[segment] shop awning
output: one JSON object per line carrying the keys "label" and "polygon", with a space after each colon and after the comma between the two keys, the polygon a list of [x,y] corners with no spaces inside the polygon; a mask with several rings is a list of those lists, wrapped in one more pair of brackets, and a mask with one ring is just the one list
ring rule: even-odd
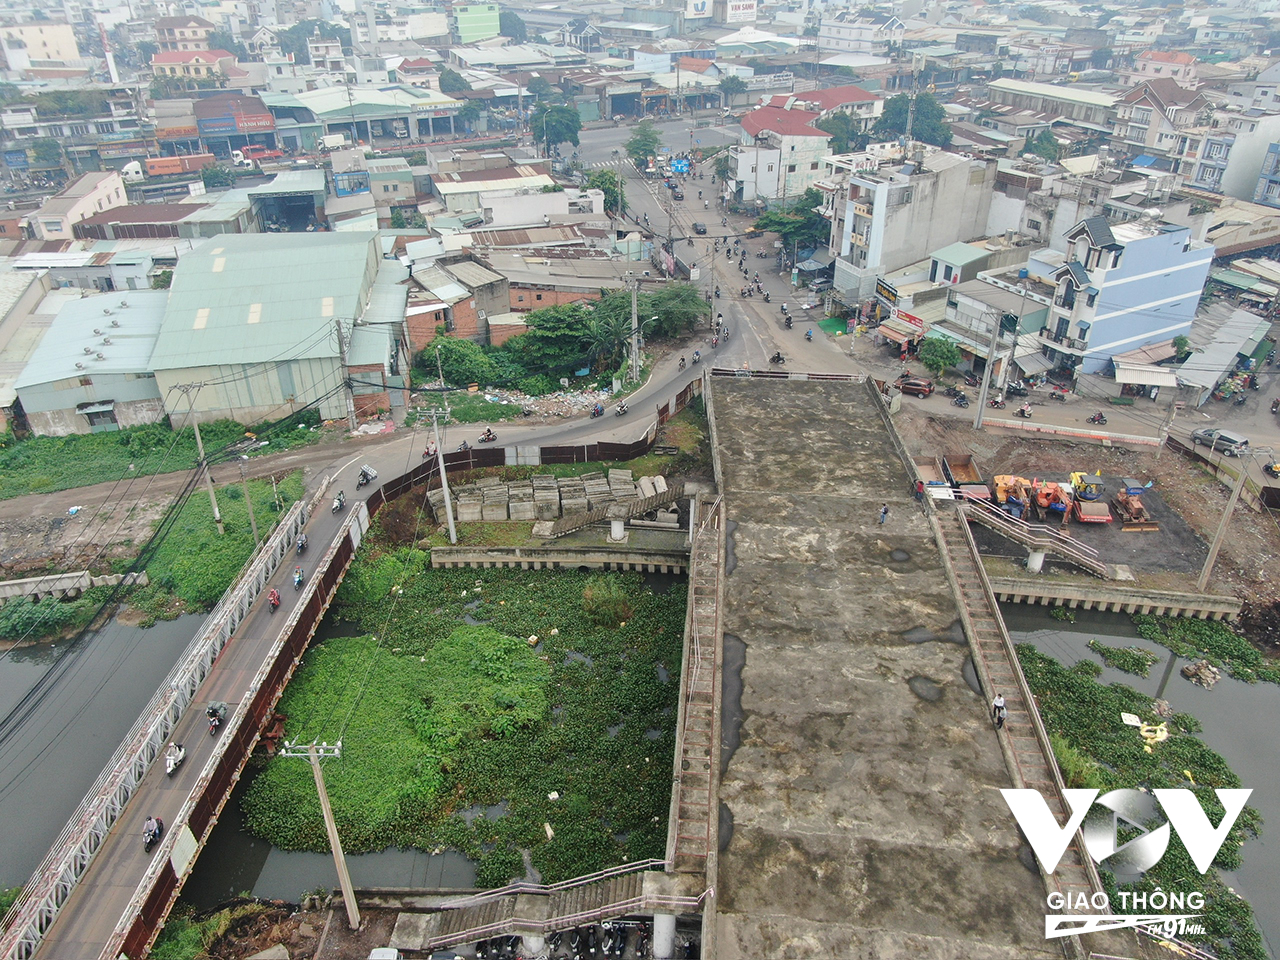
{"label": "shop awning", "polygon": [[1178,384],[1176,371],[1170,368],[1113,360],[1116,372],[1115,378],[1117,383],[1176,388]]}
{"label": "shop awning", "polygon": [[893,328],[882,322],[877,331],[887,338],[901,344],[905,343],[913,339],[913,335]]}
{"label": "shop awning", "polygon": [[1027,376],[1045,372],[1053,368],[1053,363],[1040,352],[1031,352],[1016,358],[1015,363]]}

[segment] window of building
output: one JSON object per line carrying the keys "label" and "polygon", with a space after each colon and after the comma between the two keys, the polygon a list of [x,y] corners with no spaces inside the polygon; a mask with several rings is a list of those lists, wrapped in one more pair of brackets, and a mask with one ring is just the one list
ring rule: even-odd
{"label": "window of building", "polygon": [[1027,229],[1039,231],[1042,227],[1041,221],[1033,219],[1027,219]]}
{"label": "window of building", "polygon": [[541,294],[536,294],[535,300],[540,301],[543,299],[543,295]]}
{"label": "window of building", "polygon": [[947,264],[944,268],[943,278],[945,282],[951,281],[953,274],[953,268]]}
{"label": "window of building", "polygon": [[84,387],[88,387],[92,386],[93,382],[90,377],[80,377],[79,380],[79,386]]}
{"label": "window of building", "polygon": [[774,164],[770,163],[767,167],[767,172],[773,172],[774,170]]}
{"label": "window of building", "polygon": [[817,170],[819,167],[819,163],[815,161],[810,164],[810,170]]}
{"label": "window of building", "polygon": [[797,169],[797,165],[793,164],[789,164],[787,168],[787,173],[795,173]]}
{"label": "window of building", "polygon": [[390,185],[385,184],[384,183],[383,188],[384,193],[388,193],[392,191]]}
{"label": "window of building", "polygon": [[1096,299],[1096,294],[1091,293],[1086,296],[1086,302],[1087,306],[1092,307],[1095,305]]}

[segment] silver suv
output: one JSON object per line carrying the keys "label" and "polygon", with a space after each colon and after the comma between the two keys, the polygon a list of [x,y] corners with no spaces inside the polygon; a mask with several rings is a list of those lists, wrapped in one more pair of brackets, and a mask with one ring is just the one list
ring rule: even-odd
{"label": "silver suv", "polygon": [[1191,437],[1194,445],[1202,445],[1209,446],[1224,453],[1229,456],[1237,456],[1248,449],[1250,440],[1233,432],[1216,428],[1201,428],[1192,432]]}

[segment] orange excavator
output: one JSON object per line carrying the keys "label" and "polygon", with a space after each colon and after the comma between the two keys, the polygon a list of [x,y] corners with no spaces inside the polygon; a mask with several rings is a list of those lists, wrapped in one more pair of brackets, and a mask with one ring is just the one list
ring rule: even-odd
{"label": "orange excavator", "polygon": [[1046,514],[1058,514],[1065,523],[1071,510],[1073,498],[1070,484],[1036,479],[1032,482],[1031,488],[1036,506]]}

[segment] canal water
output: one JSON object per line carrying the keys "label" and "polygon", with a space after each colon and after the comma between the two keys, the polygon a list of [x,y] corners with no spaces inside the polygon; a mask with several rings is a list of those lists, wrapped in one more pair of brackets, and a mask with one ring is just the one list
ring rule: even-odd
{"label": "canal water", "polygon": [[[1246,787],[1253,790],[1249,803],[1263,816],[1262,837],[1248,841],[1242,849],[1242,868],[1224,878],[1225,882],[1250,903],[1273,958],[1280,955],[1280,886],[1274,879],[1280,875],[1280,742],[1270,724],[1280,715],[1280,686],[1269,683],[1248,684],[1225,675],[1210,691],[1181,677],[1179,671],[1187,661],[1177,657],[1163,695],[1175,711],[1191,714],[1203,725],[1202,740],[1224,758]],[[1077,610],[1075,624],[1051,619],[1047,608],[1005,603],[1001,609],[1014,642],[1031,642],[1039,651],[1069,665],[1087,658],[1102,666],[1101,683],[1119,682],[1155,697],[1171,653],[1164,648],[1141,639],[1128,615]],[[1087,644],[1093,638],[1112,646],[1140,645],[1162,655],[1145,679],[1105,666]]]}
{"label": "canal water", "polygon": [[[22,720],[12,726],[6,723],[0,745],[0,804],[5,826],[0,831],[0,887],[23,885],[39,865],[85,794],[202,623],[203,617],[186,616],[144,629],[112,621],[78,641],[54,641],[14,649],[0,656],[0,718],[17,711]],[[32,692],[48,676],[39,694]]]}

